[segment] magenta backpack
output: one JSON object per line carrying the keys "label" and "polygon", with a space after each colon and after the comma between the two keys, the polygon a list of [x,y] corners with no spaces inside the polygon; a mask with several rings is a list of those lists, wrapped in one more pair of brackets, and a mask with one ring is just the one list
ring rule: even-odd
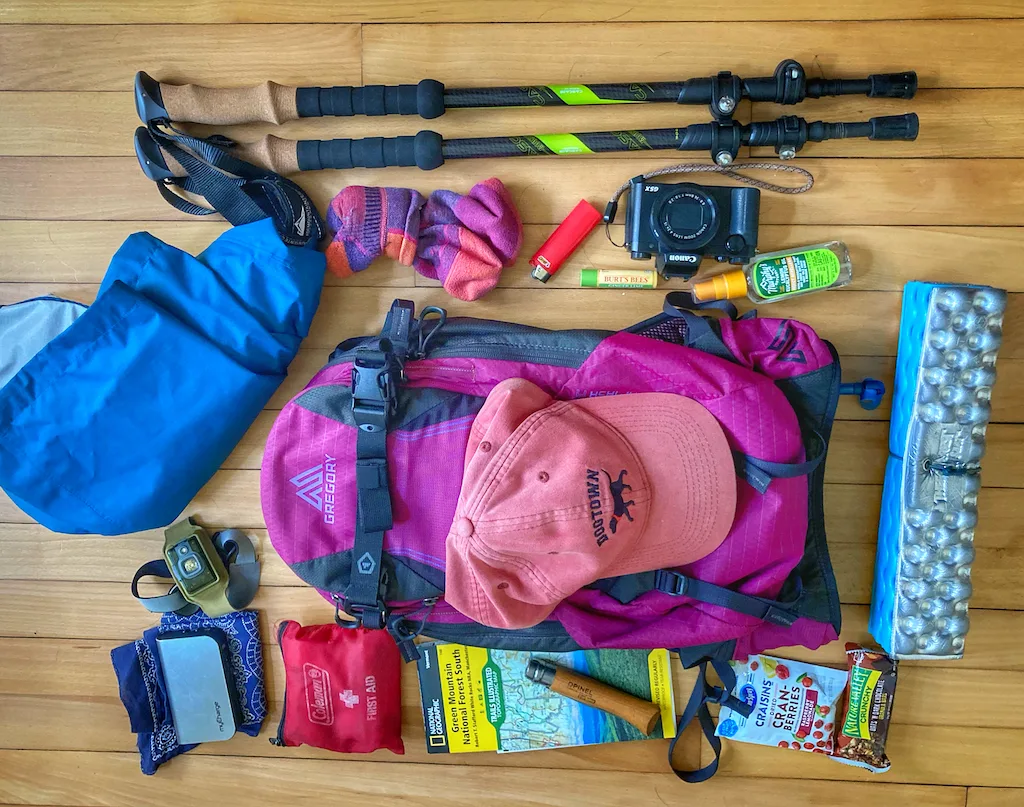
{"label": "magenta backpack", "polygon": [[[662,314],[623,331],[551,330],[470,318],[447,319],[443,310],[429,307],[416,319],[412,302],[395,301],[379,337],[353,338],[338,346],[327,365],[282,409],[269,436],[262,466],[261,497],[270,539],[279,554],[303,580],[364,626],[390,630],[408,659],[417,656],[412,639],[418,635],[480,646],[548,652],[595,648],[677,648],[686,665],[701,663],[701,680],[684,720],[706,711],[705,700],[735,700],[703,682],[704,665],[781,646],[802,645],[813,649],[838,637],[841,609],[825,540],[822,498],[825,453],[839,394],[840,369],[836,350],[805,324],[783,319],[702,317],[684,308],[689,294],[670,294]],[[718,419],[733,449],[737,471],[737,505],[733,527],[717,551],[688,566],[600,580],[569,597],[540,626],[511,631],[486,627],[468,619],[445,602],[445,545],[459,494],[470,425],[489,391],[502,379],[524,377],[559,399],[644,392],[671,392],[699,401]]]}

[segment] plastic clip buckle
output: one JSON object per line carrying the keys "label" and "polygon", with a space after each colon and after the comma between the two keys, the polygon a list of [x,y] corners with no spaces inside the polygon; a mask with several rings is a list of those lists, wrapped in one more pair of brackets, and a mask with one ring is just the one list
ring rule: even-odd
{"label": "plastic clip buckle", "polygon": [[373,432],[384,430],[387,418],[393,411],[397,400],[397,396],[393,364],[388,354],[376,353],[380,358],[380,364],[369,357],[358,357],[354,359],[352,373],[352,412],[358,426],[362,431]]}
{"label": "plastic clip buckle", "polygon": [[683,596],[686,592],[689,580],[684,576],[675,572],[664,570],[658,570],[655,574],[655,588],[659,591],[674,596]]}
{"label": "plastic clip buckle", "polygon": [[384,604],[379,602],[375,604],[365,605],[357,603],[348,602],[343,610],[355,619],[357,625],[375,630],[385,628],[388,620],[388,610]]}

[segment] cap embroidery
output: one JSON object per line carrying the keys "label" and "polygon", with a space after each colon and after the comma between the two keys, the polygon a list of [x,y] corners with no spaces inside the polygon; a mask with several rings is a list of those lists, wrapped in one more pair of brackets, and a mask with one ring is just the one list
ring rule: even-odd
{"label": "cap embroidery", "polygon": [[[625,501],[624,491],[632,490],[630,485],[623,480],[628,472],[624,469],[620,471],[617,478],[613,481],[611,475],[602,468],[600,473],[604,473],[608,480],[609,489],[613,502],[613,514],[608,520],[608,529],[612,534],[616,533],[619,521],[624,517],[630,522],[634,520],[628,508],[636,503],[632,500]],[[588,499],[592,522],[593,533],[598,546],[602,546],[609,538],[605,528],[605,521],[600,496],[599,471],[588,468],[586,477]]]}
{"label": "cap embroidery", "polygon": [[624,468],[619,474],[618,478],[613,482],[607,471],[603,471],[608,478],[610,491],[614,505],[614,513],[609,522],[609,527],[612,533],[616,533],[618,521],[624,516],[630,523],[634,520],[628,509],[636,503],[632,500],[624,501],[624,491],[633,489],[623,480],[627,472]]}

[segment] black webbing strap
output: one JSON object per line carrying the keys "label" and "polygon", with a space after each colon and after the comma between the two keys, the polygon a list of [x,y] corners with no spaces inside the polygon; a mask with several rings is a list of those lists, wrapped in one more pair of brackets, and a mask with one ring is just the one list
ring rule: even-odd
{"label": "black webbing strap", "polygon": [[352,412],[357,427],[356,458],[357,505],[351,582],[345,593],[346,610],[368,629],[386,628],[388,615],[385,601],[386,580],[382,567],[385,532],[392,527],[392,510],[389,487],[386,444],[388,421],[397,404],[397,386],[401,378],[403,361],[408,353],[415,306],[409,301],[396,300],[387,316],[380,338],[360,348],[352,362]]}
{"label": "black webbing strap", "polygon": [[650,572],[598,580],[586,587],[598,590],[625,604],[648,592],[657,591],[674,596],[686,596],[697,601],[726,608],[777,625],[790,626],[800,617],[796,610],[802,588],[798,584],[796,596],[788,601],[774,600],[740,593],[724,587],[689,577],[670,569],[663,569]]}
{"label": "black webbing strap", "polygon": [[[736,684],[735,674],[727,661],[714,658],[700,661],[695,685],[683,713],[678,720],[676,734],[670,743],[668,753],[670,766],[679,779],[689,783],[699,783],[711,778],[718,770],[722,746],[721,741],[715,734],[715,726],[707,704],[713,702],[727,706],[745,717],[750,715],[752,707],[731,694]],[[673,763],[673,751],[678,740],[696,716],[702,731],[716,757],[707,765],[694,771],[678,770]],[[706,679],[707,665],[709,661],[725,686],[712,686]]]}
{"label": "black webbing strap", "polygon": [[689,577],[672,570],[665,569],[655,572],[654,590],[674,596],[686,596],[697,601],[726,608],[773,624],[789,627],[801,616],[794,610],[801,593],[798,587],[797,595],[789,602],[783,602],[740,593],[724,587]]}
{"label": "black webbing strap", "polygon": [[[175,208],[191,215],[207,215],[218,211],[233,225],[245,224],[270,217],[283,241],[293,247],[314,244],[324,236],[324,225],[309,196],[298,185],[282,176],[239,159],[228,153],[234,142],[220,135],[201,138],[190,135],[162,120],[154,120],[136,133],[136,148],[147,176],[155,181],[163,198]],[[207,200],[211,208],[194,203],[172,191],[170,185]],[[174,175],[163,161],[165,155],[172,157],[186,172],[185,176]]]}
{"label": "black webbing strap", "polygon": [[803,438],[807,459],[798,463],[787,463],[767,461],[738,452],[734,452],[734,460],[738,474],[760,493],[765,493],[773,479],[793,478],[810,474],[821,464],[825,457],[827,445],[823,437],[816,430],[804,431]]}

